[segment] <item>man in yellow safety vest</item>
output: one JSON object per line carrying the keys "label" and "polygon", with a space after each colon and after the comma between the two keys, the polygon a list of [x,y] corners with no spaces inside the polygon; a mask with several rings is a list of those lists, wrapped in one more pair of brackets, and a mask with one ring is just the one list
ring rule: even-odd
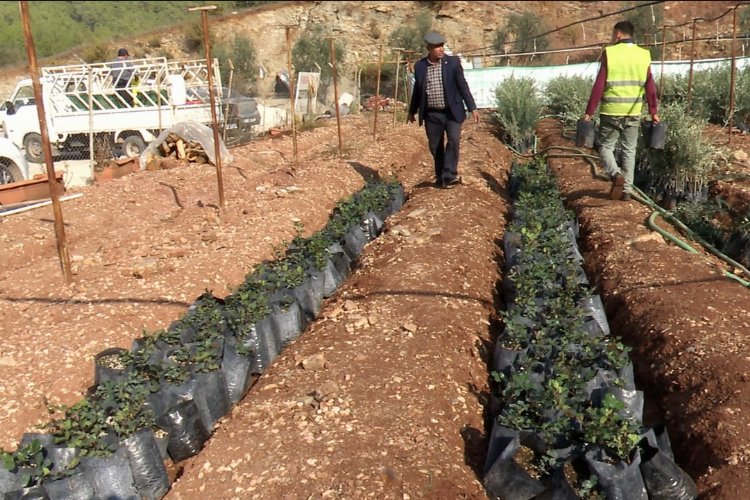
{"label": "man in yellow safety vest", "polygon": [[[582,119],[586,121],[591,120],[600,101],[600,124],[597,136],[599,151],[606,171],[611,179],[610,197],[614,200],[630,201],[634,177],[636,148],[640,126],[644,94],[648,105],[648,111],[654,123],[658,123],[656,88],[650,67],[651,59],[649,51],[636,45],[633,40],[634,26],[628,21],[621,21],[614,25],[612,37],[612,45],[606,47],[601,59],[601,65],[591,93],[587,107]],[[614,151],[619,141],[622,152],[622,165],[618,166]]]}

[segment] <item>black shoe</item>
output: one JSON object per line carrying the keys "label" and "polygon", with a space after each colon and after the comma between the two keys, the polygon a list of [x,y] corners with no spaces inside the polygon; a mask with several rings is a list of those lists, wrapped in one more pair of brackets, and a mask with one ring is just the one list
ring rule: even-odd
{"label": "black shoe", "polygon": [[622,194],[621,200],[624,201],[630,201],[632,198],[630,193],[629,193],[626,192]]}
{"label": "black shoe", "polygon": [[617,172],[612,178],[612,184],[610,192],[610,198],[613,200],[620,200],[623,194],[625,179],[623,175]]}
{"label": "black shoe", "polygon": [[462,178],[460,177],[455,177],[445,183],[445,187],[450,189],[458,185],[462,184]]}
{"label": "black shoe", "polygon": [[436,180],[434,184],[434,187],[440,189],[444,187],[444,184],[442,180],[440,179],[438,180]]}

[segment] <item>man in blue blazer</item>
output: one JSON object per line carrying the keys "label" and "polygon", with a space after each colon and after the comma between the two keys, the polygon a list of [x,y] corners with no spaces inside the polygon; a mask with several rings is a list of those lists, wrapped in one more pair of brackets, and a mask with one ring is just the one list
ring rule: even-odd
{"label": "man in blue blazer", "polygon": [[450,188],[462,183],[457,171],[459,152],[461,127],[467,116],[464,105],[472,114],[475,122],[479,123],[480,117],[466,81],[460,59],[454,56],[444,55],[445,38],[438,33],[430,32],[423,37],[429,54],[415,63],[415,83],[408,115],[408,122],[415,122],[415,114],[419,112],[419,126],[424,122],[430,151],[434,159],[436,186]]}

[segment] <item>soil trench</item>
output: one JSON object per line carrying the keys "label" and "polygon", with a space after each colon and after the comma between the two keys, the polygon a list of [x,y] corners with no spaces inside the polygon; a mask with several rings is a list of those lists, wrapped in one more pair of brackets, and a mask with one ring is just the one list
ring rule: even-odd
{"label": "soil trench", "polygon": [[[461,174],[465,184],[450,190],[432,188],[430,171],[412,165],[402,174],[409,198],[403,209],[388,220],[385,232],[366,248],[358,268],[323,310],[320,318],[295,343],[289,346],[225,420],[201,454],[187,461],[167,498],[197,498],[207,493],[205,477],[211,476],[212,498],[362,498],[374,492],[378,498],[486,498],[480,476],[485,454],[485,411],[488,400],[488,355],[493,351],[489,328],[497,307],[495,290],[499,276],[497,240],[501,238],[507,209],[505,193],[497,190],[507,176],[508,153],[483,124],[481,129],[465,127]],[[324,367],[304,368],[316,357],[324,358]],[[426,148],[421,158],[429,166]]]}
{"label": "soil trench", "polygon": [[[652,210],[634,200],[627,202],[609,200],[609,182],[593,178],[588,165],[581,159],[549,159],[568,207],[576,213],[580,223],[580,243],[589,280],[602,296],[612,332],[633,348],[630,356],[634,364],[638,389],[644,391],[651,407],[645,409],[644,425],[665,422],[679,465],[695,479],[702,498],[740,499],[750,491],[750,393],[747,382],[750,371],[750,351],[746,340],[750,334],[750,313],[747,288],[720,274],[723,265],[707,253],[691,254],[666,241],[644,225]],[[541,148],[552,145],[573,146],[572,141],[562,138],[559,124],[551,120],[542,120],[537,127]],[[668,222],[658,221],[662,227],[669,228]]]}

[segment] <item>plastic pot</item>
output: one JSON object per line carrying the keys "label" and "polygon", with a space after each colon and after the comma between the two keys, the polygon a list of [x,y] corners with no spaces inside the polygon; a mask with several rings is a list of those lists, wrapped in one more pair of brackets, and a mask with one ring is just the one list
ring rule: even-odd
{"label": "plastic pot", "polygon": [[121,441],[123,449],[127,450],[135,486],[142,500],[156,500],[165,495],[169,488],[169,478],[153,432],[150,428],[141,430],[128,438]]}
{"label": "plastic pot", "polygon": [[598,448],[585,453],[585,461],[600,484],[608,500],[648,500],[648,496],[640,469],[640,455],[637,449],[632,452],[630,463],[614,460],[605,452]]}
{"label": "plastic pot", "polygon": [[657,447],[651,447],[645,437],[639,444],[641,461],[640,468],[646,489],[651,499],[661,499],[692,500],[698,497],[697,487],[691,477],[675,463],[672,458],[663,452]]}
{"label": "plastic pot", "polygon": [[193,400],[187,400],[179,403],[170,408],[166,413],[157,419],[157,425],[169,433],[168,452],[173,461],[178,462],[199,453],[203,446],[210,436],[200,416],[198,408]]}
{"label": "plastic pot", "polygon": [[594,146],[596,122],[592,119],[586,120],[580,119],[577,121],[575,143],[577,147],[587,147],[591,148]]}
{"label": "plastic pot", "polygon": [[138,498],[139,494],[134,483],[133,475],[127,450],[121,447],[110,456],[106,457],[82,457],[80,466],[85,478],[93,487],[95,498],[109,499],[114,498]]}
{"label": "plastic pot", "polygon": [[102,381],[110,381],[117,382],[126,380],[132,367],[122,365],[120,357],[129,350],[123,348],[115,347],[106,349],[98,353],[94,358],[94,365],[95,369],[94,378],[94,383],[97,387]]}

